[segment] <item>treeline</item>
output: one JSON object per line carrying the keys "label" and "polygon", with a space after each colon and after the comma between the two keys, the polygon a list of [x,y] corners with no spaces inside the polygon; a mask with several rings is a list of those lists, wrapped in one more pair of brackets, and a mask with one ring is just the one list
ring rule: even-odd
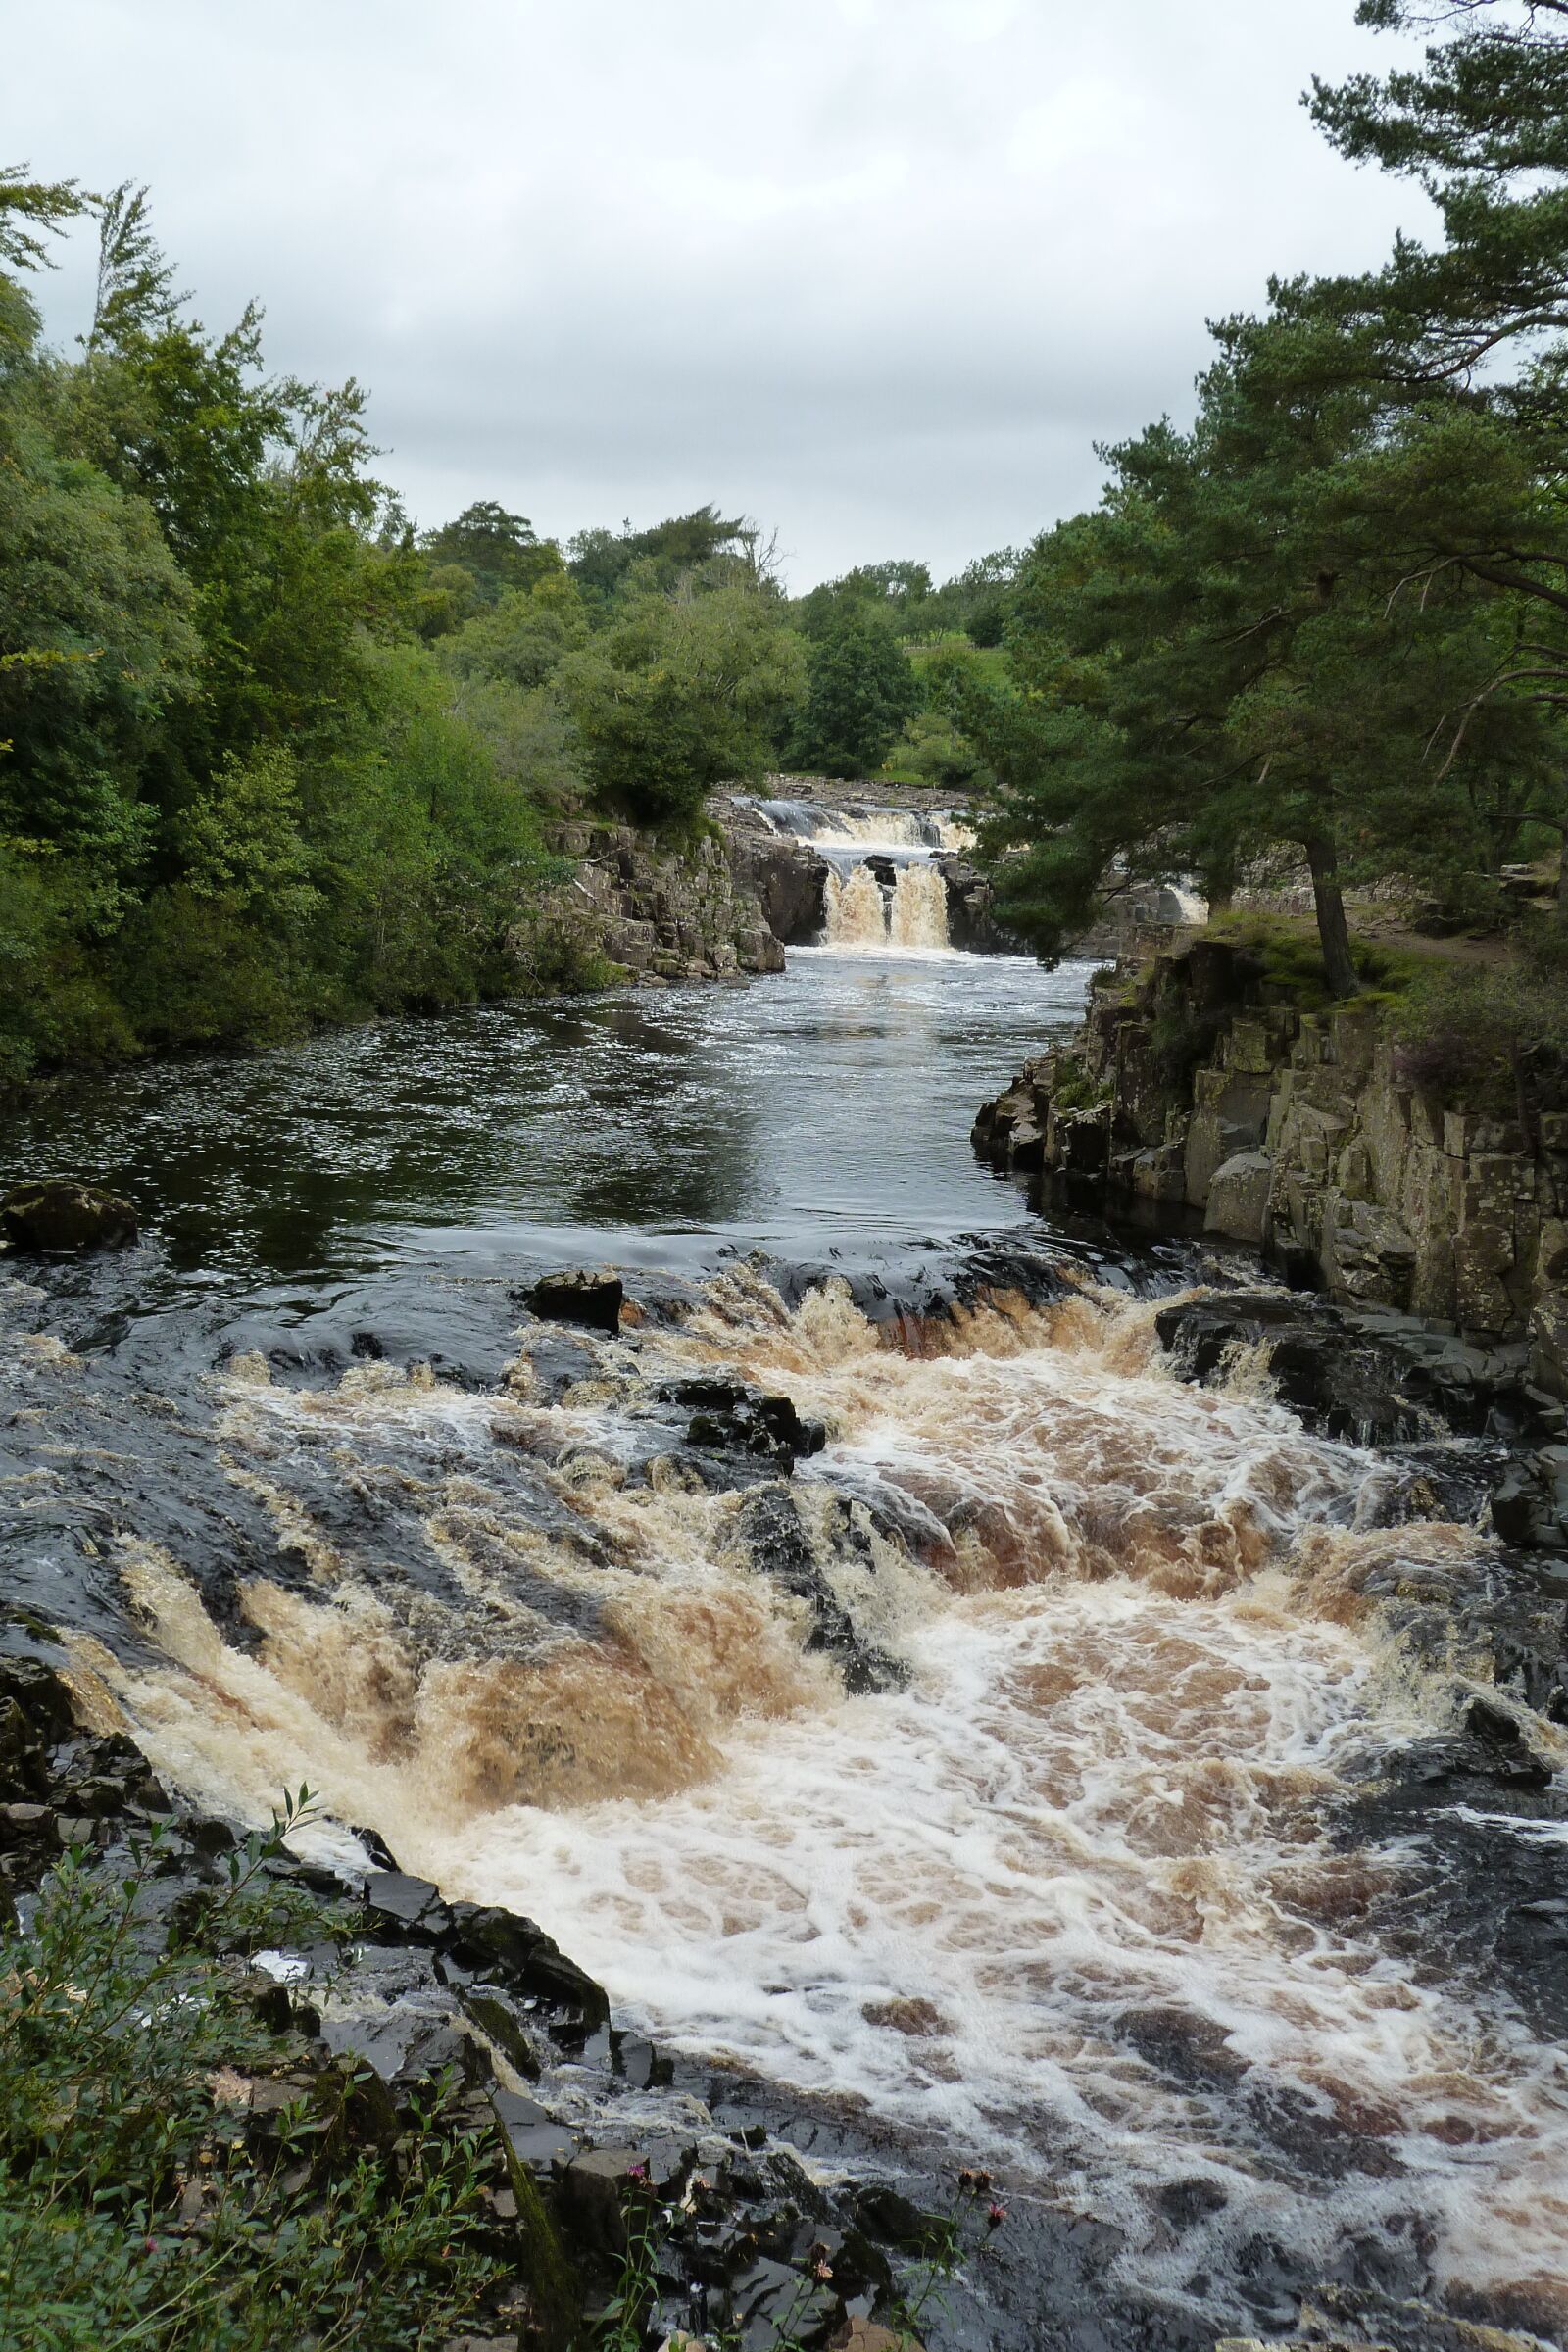
{"label": "treeline", "polygon": [[[1162,422],[1105,454],[1111,476],[1100,507],[1043,534],[1020,563],[1005,629],[1010,676],[957,679],[953,705],[1001,782],[989,834],[1012,918],[1049,952],[1080,933],[1107,893],[1139,878],[1198,873],[1220,908],[1249,860],[1290,844],[1311,871],[1327,977],[1338,995],[1358,987],[1343,896],[1346,884],[1399,874],[1432,891],[1457,917],[1496,910],[1502,862],[1557,858],[1568,808],[1568,0],[1361,0],[1362,25],[1438,32],[1416,68],[1311,90],[1310,114],[1342,155],[1411,178],[1437,206],[1441,242],[1401,238],[1384,267],[1361,275],[1274,281],[1265,313],[1222,320],[1191,430]],[[1552,926],[1542,924],[1526,950],[1552,953]]]}
{"label": "treeline", "polygon": [[[874,566],[792,604],[756,527],[708,507],[646,530],[588,529],[563,547],[491,501],[420,534],[376,476],[363,392],[269,376],[255,309],[222,333],[200,323],[154,238],[144,191],[128,185],[101,198],[0,171],[0,1082],[56,1064],[178,1046],[268,1042],[309,1023],[593,981],[562,891],[570,869],[544,847],[550,816],[583,804],[678,835],[699,825],[708,791],[786,762],[846,775],[870,773],[895,752],[914,774],[966,775],[978,762],[948,715],[952,666],[974,634],[995,639],[1005,557],[939,589],[919,564]],[[97,222],[100,261],[91,329],[70,356],[45,346],[33,290],[53,234],[85,215]]]}

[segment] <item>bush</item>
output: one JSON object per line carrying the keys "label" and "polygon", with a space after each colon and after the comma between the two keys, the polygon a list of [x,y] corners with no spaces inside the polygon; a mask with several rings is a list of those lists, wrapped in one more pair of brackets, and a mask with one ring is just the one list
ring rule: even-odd
{"label": "bush", "polygon": [[1434,969],[1390,1012],[1396,1035],[1396,1068],[1406,1082],[1447,1104],[1523,1120],[1527,1128],[1541,1112],[1568,1104],[1568,957],[1544,925],[1539,935],[1524,944],[1512,963],[1500,966],[1446,966]]}
{"label": "bush", "polygon": [[[403,2352],[443,2343],[473,2311],[498,2267],[479,2247],[476,2145],[448,2129],[438,2088],[418,2131],[391,2148],[353,2149],[344,2135],[342,2101],[353,2095],[352,2074],[323,2069],[314,2097],[282,2112],[265,2157],[245,2144],[242,2111],[221,2101],[224,2069],[273,2070],[288,2054],[282,2037],[256,2021],[234,1956],[290,1931],[296,1897],[268,1874],[297,1808],[231,1857],[229,1876],[180,1940],[159,1899],[160,1839],[134,1850],[125,1876],[74,1850],[44,1881],[29,1926],[0,1942],[0,2343],[50,2352],[271,2352],[285,2338],[322,2352]],[[311,1907],[310,1934],[322,1935],[321,1912]]]}

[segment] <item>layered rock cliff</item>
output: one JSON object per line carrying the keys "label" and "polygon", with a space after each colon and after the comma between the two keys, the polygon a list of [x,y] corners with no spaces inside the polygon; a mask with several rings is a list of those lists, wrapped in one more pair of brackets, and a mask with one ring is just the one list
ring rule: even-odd
{"label": "layered rock cliff", "polygon": [[1379,1009],[1350,1004],[1320,1014],[1273,1001],[1245,951],[1202,939],[1131,980],[1119,973],[1096,989],[1080,1039],[1034,1061],[977,1118],[974,1143],[1001,1166],[1054,1175],[1075,1197],[1189,1219],[1216,1237],[1257,1248],[1293,1287],[1317,1289],[1344,1304],[1408,1313],[1489,1346],[1503,1344],[1527,1352],[1529,1380],[1553,1396],[1568,1397],[1568,1111],[1543,1111],[1530,1124],[1453,1103],[1412,1081]]}

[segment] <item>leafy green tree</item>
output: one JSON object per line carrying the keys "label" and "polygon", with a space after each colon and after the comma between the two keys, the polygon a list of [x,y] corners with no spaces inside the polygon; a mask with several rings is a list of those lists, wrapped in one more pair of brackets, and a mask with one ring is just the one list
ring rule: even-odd
{"label": "leafy green tree", "polygon": [[27,416],[0,398],[0,656],[47,654],[67,657],[44,664],[9,662],[0,674],[0,827],[63,851],[93,854],[116,888],[122,887],[146,852],[148,827],[137,790],[159,725],[176,700],[192,691],[201,647],[191,621],[192,598],[145,501],[125,495],[91,465],[59,456]]}
{"label": "leafy green tree", "polygon": [[840,777],[868,776],[881,765],[901,728],[921,705],[921,688],[908,661],[888,624],[859,598],[844,599],[808,640],[806,696],[790,748],[791,760],[809,770]]}
{"label": "leafy green tree", "polygon": [[562,689],[581,741],[587,773],[605,804],[656,824],[686,824],[699,813],[706,794],[719,783],[759,778],[802,691],[799,645],[777,603],[744,587],[727,587],[668,597],[647,592],[624,606],[585,652],[567,658],[561,670]]}
{"label": "leafy green tree", "polygon": [[472,503],[454,521],[424,534],[418,545],[432,568],[457,566],[468,573],[480,604],[493,605],[508,591],[524,591],[564,565],[561,551],[554,541],[540,538],[527,518],[505,510],[498,502],[485,500]]}
{"label": "leafy green tree", "polygon": [[672,593],[683,584],[771,588],[769,562],[758,528],[744,516],[726,517],[711,503],[638,532],[627,521],[618,534],[601,526],[576,535],[567,545],[571,572],[589,605],[605,613],[622,594]]}
{"label": "leafy green tree", "polygon": [[0,363],[30,352],[40,324],[37,310],[16,273],[54,266],[46,240],[86,208],[87,200],[74,181],[39,182],[28,179],[29,165],[0,166]]}
{"label": "leafy green tree", "polygon": [[455,677],[466,679],[501,679],[525,690],[541,686],[554,672],[564,656],[585,646],[591,633],[587,609],[574,579],[559,570],[538,581],[531,590],[506,590],[495,606],[479,613],[440,644],[441,664]]}

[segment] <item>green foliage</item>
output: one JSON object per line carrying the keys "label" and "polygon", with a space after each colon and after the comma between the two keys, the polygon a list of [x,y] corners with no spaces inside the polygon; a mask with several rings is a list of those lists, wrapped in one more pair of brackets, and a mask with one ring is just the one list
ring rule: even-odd
{"label": "green foliage", "polygon": [[[0,1081],[63,1060],[108,1059],[148,1047],[266,1044],[316,1020],[568,983],[589,976],[564,919],[560,866],[542,848],[538,815],[578,784],[570,718],[543,685],[589,629],[560,553],[495,505],[473,507],[421,554],[374,479],[363,390],[266,379],[255,308],[217,336],[189,316],[152,232],[145,190],[125,184],[100,203],[99,300],[81,357],[69,363],[38,348],[35,316],[12,275],[0,334]],[[27,269],[44,257],[41,237],[86,200],[0,175],[0,263]],[[440,662],[418,645],[438,608],[446,634]]]}
{"label": "green foliage", "polygon": [[493,607],[475,615],[443,640],[440,651],[442,664],[455,678],[500,680],[525,690],[545,684],[567,653],[582,650],[591,633],[587,610],[575,581],[562,570],[547,575],[529,590],[505,590]]}
{"label": "green foliage", "polygon": [[884,620],[859,598],[850,598],[832,607],[808,638],[806,697],[790,746],[791,762],[801,769],[846,778],[870,776],[883,763],[905,721],[912,716],[922,700],[920,685],[898,640]]}
{"label": "green foliage", "polygon": [[1462,901],[1540,828],[1568,822],[1568,539],[1559,488],[1568,413],[1568,9],[1510,0],[1462,0],[1451,9],[1366,0],[1361,21],[1387,28],[1426,23],[1442,33],[1417,69],[1314,91],[1313,114],[1344,153],[1418,176],[1436,201],[1445,236],[1440,249],[1401,240],[1384,269],[1356,278],[1276,281],[1264,316],[1224,320],[1191,432],[1162,423],[1106,454],[1112,473],[1102,506],[1037,540],[1008,591],[1009,682],[961,684],[960,719],[1002,780],[988,838],[1006,917],[1052,953],[1126,883],[1195,874],[1223,890],[1249,856],[1293,843],[1312,870],[1326,985],[1339,996],[1356,990],[1342,884],[1396,871]]}
{"label": "green foliage", "polygon": [[1109,1080],[1094,1078],[1080,1056],[1068,1053],[1058,1055],[1051,1091],[1052,1103],[1057,1108],[1064,1110],[1092,1109],[1102,1107],[1111,1100],[1114,1090]]}
{"label": "green foliage", "polygon": [[527,518],[510,513],[492,500],[471,504],[455,521],[424,534],[418,544],[434,570],[460,569],[471,583],[472,595],[479,606],[493,606],[507,593],[524,592],[564,570],[564,557],[554,541],[540,539]]}
{"label": "green foliage", "polygon": [[1533,954],[1508,965],[1432,963],[1391,1007],[1402,1077],[1446,1103],[1518,1119],[1529,1130],[1543,1109],[1561,1109],[1566,1100],[1563,1073],[1568,1070],[1568,953],[1560,939],[1547,934],[1532,941]]}
{"label": "green foliage", "polygon": [[[340,2120],[353,2079],[334,2069],[318,2079],[318,2096],[285,2110],[266,2155],[246,2146],[240,2111],[221,2103],[222,2070],[273,2071],[289,2053],[281,2037],[256,2022],[231,1958],[306,1924],[268,1868],[310,1807],[307,1791],[230,1860],[227,1878],[175,1933],[157,1898],[161,1844],[156,1833],[122,1877],[74,1850],[46,1881],[26,1928],[0,1942],[0,2340],[61,2352],[270,2352],[285,2309],[291,2333],[321,2351],[349,2345],[397,2352],[442,2343],[474,2309],[495,2272],[475,2219],[478,2149],[447,2124],[437,2089],[420,2131],[391,2149],[348,2147]],[[318,1939],[324,1924],[313,1907],[308,1931]]]}
{"label": "green foliage", "polygon": [[689,826],[699,815],[706,793],[723,781],[758,779],[767,763],[801,690],[800,649],[777,602],[749,587],[727,586],[669,597],[650,592],[629,599],[588,650],[568,658],[561,667],[562,690],[581,740],[587,772],[605,805],[656,825]]}
{"label": "green foliage", "polygon": [[638,532],[626,524],[618,534],[602,527],[580,532],[568,543],[569,569],[590,609],[607,614],[626,592],[671,594],[685,585],[767,587],[768,558],[757,527],[742,516],[726,517],[710,504]]}

